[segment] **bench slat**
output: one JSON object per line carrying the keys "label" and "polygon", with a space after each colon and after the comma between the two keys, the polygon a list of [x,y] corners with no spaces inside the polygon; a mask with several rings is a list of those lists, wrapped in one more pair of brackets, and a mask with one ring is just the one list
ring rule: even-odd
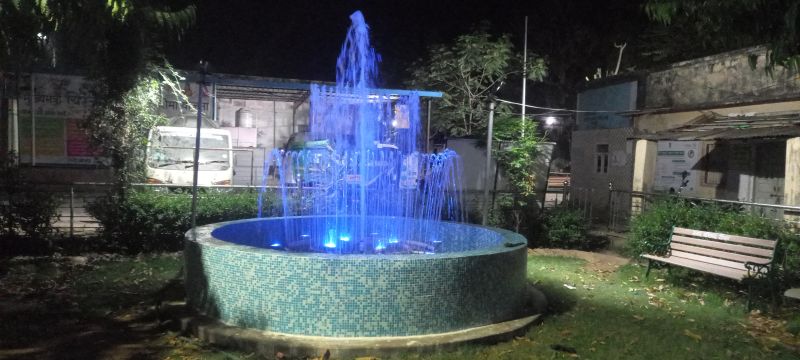
{"label": "bench slat", "polygon": [[770,257],[760,257],[729,252],[694,246],[680,243],[671,243],[670,246],[673,250],[683,251],[697,254],[706,255],[718,258],[735,261],[743,263],[747,262],[766,263],[770,261]]}
{"label": "bench slat", "polygon": [[736,280],[741,280],[747,276],[747,271],[734,269],[727,267],[710,264],[690,259],[671,257],[662,257],[651,255],[642,255],[643,257],[661,262],[672,264],[707,273],[725,277]]}
{"label": "bench slat", "polygon": [[758,248],[741,245],[732,244],[711,240],[706,240],[677,235],[673,235],[671,242],[682,243],[690,245],[697,245],[710,248],[730,251],[748,255],[753,255],[772,258],[773,254],[773,249],[768,249]]}
{"label": "bench slat", "polygon": [[775,248],[777,241],[773,240],[763,239],[734,235],[704,231],[675,227],[673,230],[673,234],[686,235],[695,237],[719,240],[736,243],[750,245],[754,245],[771,249]]}
{"label": "bench slat", "polygon": [[712,257],[705,255],[697,254],[686,252],[673,250],[670,255],[670,257],[686,258],[689,259],[731,268],[739,270],[747,270],[743,263]]}

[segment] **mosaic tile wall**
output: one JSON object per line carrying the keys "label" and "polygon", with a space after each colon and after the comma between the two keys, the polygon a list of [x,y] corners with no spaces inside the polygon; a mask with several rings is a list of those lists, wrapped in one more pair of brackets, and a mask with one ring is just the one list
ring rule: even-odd
{"label": "mosaic tile wall", "polygon": [[[284,252],[238,245],[213,239],[210,232],[219,225],[198,228],[198,241],[186,241],[187,292],[190,305],[204,313],[232,325],[284,333],[336,337],[419,335],[446,332],[499,322],[519,317],[525,301],[526,275],[526,245],[507,247],[502,243],[488,248],[464,252],[428,255],[337,255]],[[503,237],[518,243],[522,236],[503,231]],[[186,237],[192,239],[191,230]]]}

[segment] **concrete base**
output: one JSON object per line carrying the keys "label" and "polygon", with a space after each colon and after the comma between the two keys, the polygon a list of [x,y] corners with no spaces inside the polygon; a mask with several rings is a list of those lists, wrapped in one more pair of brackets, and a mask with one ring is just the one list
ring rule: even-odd
{"label": "concrete base", "polygon": [[181,320],[182,329],[206,342],[224,347],[233,348],[246,352],[252,352],[270,358],[279,352],[291,357],[310,356],[321,356],[329,350],[332,358],[351,358],[369,356],[380,357],[402,352],[425,352],[452,348],[463,343],[487,343],[503,341],[523,334],[541,315],[537,314],[510,321],[446,333],[412,336],[388,337],[354,337],[344,338],[292,335],[230,326],[213,319],[203,316],[188,317]]}

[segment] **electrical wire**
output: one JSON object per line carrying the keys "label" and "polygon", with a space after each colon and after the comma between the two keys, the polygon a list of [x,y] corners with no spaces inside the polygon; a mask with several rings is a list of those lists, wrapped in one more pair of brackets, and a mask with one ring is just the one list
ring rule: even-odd
{"label": "electrical wire", "polygon": [[618,113],[627,110],[578,110],[566,109],[543,107],[523,104],[502,99],[496,99],[497,101],[505,103],[537,109],[542,110],[559,111],[575,113]]}

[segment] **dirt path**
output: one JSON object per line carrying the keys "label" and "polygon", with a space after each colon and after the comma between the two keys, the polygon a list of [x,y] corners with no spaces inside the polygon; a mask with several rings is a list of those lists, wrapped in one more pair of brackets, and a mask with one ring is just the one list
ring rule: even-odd
{"label": "dirt path", "polygon": [[580,258],[586,261],[585,268],[595,271],[604,272],[612,272],[621,266],[629,263],[630,259],[622,257],[613,253],[605,253],[591,252],[576,250],[541,248],[536,249],[529,249],[529,254],[548,256],[559,256]]}

